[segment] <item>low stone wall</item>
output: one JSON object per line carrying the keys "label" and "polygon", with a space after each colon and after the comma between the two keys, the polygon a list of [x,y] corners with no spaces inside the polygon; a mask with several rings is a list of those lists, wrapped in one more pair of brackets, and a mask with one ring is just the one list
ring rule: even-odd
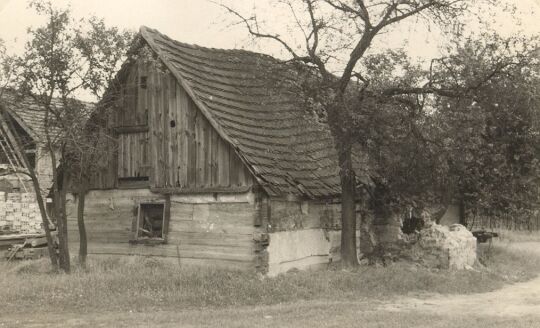
{"label": "low stone wall", "polygon": [[447,226],[436,224],[432,221],[428,212],[421,213],[424,224],[422,230],[409,234],[402,233],[402,222],[397,216],[383,222],[375,223],[373,218],[369,215],[362,218],[360,240],[361,257],[364,262],[372,264],[379,262],[386,264],[393,261],[405,260],[419,263],[427,267],[447,269],[466,269],[475,264],[477,244],[476,239],[468,229],[458,223]]}
{"label": "low stone wall", "polygon": [[477,242],[475,237],[464,226],[457,224],[448,227],[434,224],[420,232],[417,242],[411,248],[410,253],[413,260],[429,267],[445,269],[454,269],[458,270],[470,268],[475,263],[477,256]]}
{"label": "low stone wall", "polygon": [[36,202],[35,193],[12,193],[0,192],[0,229],[9,229],[7,230],[27,234],[31,234],[42,233],[42,220],[39,208]]}

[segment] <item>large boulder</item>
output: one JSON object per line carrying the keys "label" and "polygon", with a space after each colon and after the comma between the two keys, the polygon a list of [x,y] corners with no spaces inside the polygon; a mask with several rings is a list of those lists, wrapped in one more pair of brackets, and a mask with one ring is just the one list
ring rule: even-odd
{"label": "large boulder", "polygon": [[417,241],[409,250],[412,260],[421,263],[425,266],[444,269],[455,269],[457,270],[470,268],[475,263],[477,255],[476,249],[477,247],[476,239],[469,230],[459,224],[455,224],[448,227],[436,224],[433,224],[420,231]]}

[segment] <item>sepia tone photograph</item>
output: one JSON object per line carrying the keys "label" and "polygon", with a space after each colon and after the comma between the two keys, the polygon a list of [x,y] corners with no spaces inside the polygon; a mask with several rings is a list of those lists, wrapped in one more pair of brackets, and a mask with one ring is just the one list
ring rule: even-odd
{"label": "sepia tone photograph", "polygon": [[0,0],[0,327],[181,327],[540,328],[540,0]]}

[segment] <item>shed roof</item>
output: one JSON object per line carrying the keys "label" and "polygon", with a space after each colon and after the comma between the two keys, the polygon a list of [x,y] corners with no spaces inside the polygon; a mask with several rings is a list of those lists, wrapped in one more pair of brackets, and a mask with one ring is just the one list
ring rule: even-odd
{"label": "shed roof", "polygon": [[[327,125],[320,122],[306,110],[300,97],[277,87],[272,87],[276,82],[276,76],[269,76],[272,67],[278,66],[281,62],[270,56],[242,50],[227,50],[207,48],[178,42],[148,27],[141,27],[140,34],[189,94],[212,125],[225,140],[232,144],[236,151],[264,189],[271,195],[285,195],[290,194],[314,198],[339,195],[341,190],[336,151],[334,147],[334,142]],[[283,78],[294,78],[294,76],[283,76]]]}
{"label": "shed roof", "polygon": [[[42,144],[46,143],[45,114],[45,109],[38,104],[35,100],[28,96],[19,96],[16,91],[8,89],[4,89],[2,93],[2,99],[9,113],[17,122],[29,135],[35,141]],[[53,140],[57,137],[61,137],[61,131],[59,127],[56,127],[54,123],[50,123],[50,134]],[[93,111],[94,104],[77,100],[78,103],[82,104],[89,114]],[[63,106],[61,100],[57,98],[53,98],[51,104],[55,107],[60,108]]]}

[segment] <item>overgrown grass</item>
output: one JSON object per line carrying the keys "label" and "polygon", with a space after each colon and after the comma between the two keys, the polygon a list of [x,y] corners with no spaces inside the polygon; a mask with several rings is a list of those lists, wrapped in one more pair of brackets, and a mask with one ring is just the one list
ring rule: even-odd
{"label": "overgrown grass", "polygon": [[68,312],[121,311],[144,311],[212,307],[217,308],[248,305],[266,305],[303,300],[360,300],[367,298],[383,299],[391,296],[425,292],[444,293],[466,293],[483,292],[499,288],[505,283],[528,279],[540,272],[540,257],[527,254],[502,244],[494,247],[482,260],[486,267],[478,266],[476,271],[448,271],[431,270],[404,263],[398,263],[385,267],[362,267],[354,271],[345,271],[340,269],[288,273],[274,278],[263,278],[252,272],[198,268],[183,268],[151,258],[91,259],[86,270],[76,267],[71,275],[49,273],[47,260],[16,263],[0,263],[0,294],[3,310],[13,313],[22,313],[26,311],[54,311],[60,309]]}
{"label": "overgrown grass", "polygon": [[501,241],[512,242],[540,242],[540,231],[521,231],[501,229],[495,229],[493,230],[499,233],[499,237],[498,237]]}

